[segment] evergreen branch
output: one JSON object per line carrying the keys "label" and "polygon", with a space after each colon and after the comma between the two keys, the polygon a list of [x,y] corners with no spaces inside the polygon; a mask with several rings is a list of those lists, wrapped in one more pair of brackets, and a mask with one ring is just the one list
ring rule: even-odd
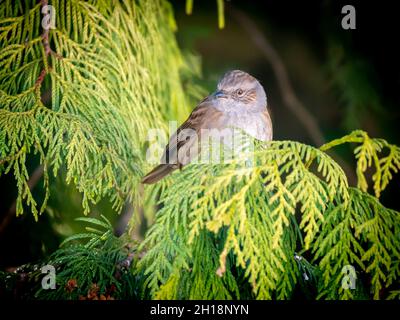
{"label": "evergreen branch", "polygon": [[[378,235],[372,236],[369,225],[379,230],[383,228],[381,220],[368,220],[373,206],[364,205],[373,201],[381,209],[373,209],[381,212],[382,208],[377,199],[364,193],[360,190],[348,187],[346,176],[340,166],[323,151],[300,143],[288,141],[274,141],[255,149],[253,167],[245,167],[239,158],[223,165],[191,165],[167,179],[168,188],[162,189],[161,198],[162,209],[158,212],[155,223],[150,229],[143,245],[147,250],[140,267],[148,277],[146,284],[155,298],[171,298],[188,297],[189,292],[182,288],[201,285],[195,280],[199,278],[192,266],[196,258],[205,254],[197,245],[202,237],[210,235],[219,239],[220,244],[214,244],[220,258],[204,268],[215,268],[213,274],[226,281],[232,272],[243,272],[243,277],[251,288],[249,296],[260,299],[285,298],[290,297],[296,284],[306,281],[301,277],[315,277],[304,273],[294,258],[297,240],[305,236],[303,251],[310,249],[319,268],[312,271],[321,275],[318,281],[318,296],[328,298],[354,299],[362,295],[361,283],[358,279],[356,283],[358,289],[354,292],[341,286],[343,279],[343,266],[353,265],[361,272],[371,275],[374,290],[392,283],[397,276],[393,266],[388,264],[386,250],[391,249],[389,256],[398,256],[395,232],[387,230],[388,238],[375,240],[369,250],[365,247]],[[386,144],[382,139],[368,139],[357,131],[339,142],[356,141],[361,144],[367,141],[371,154]],[[293,216],[298,205],[301,213],[299,226]],[[318,164],[313,170],[307,165],[312,159]],[[213,300],[216,296],[205,293],[202,297]],[[220,289],[225,291],[226,285],[221,284]],[[389,223],[386,228],[392,228],[393,224]],[[339,144],[337,140],[331,146]],[[376,261],[368,265],[369,260]]]}
{"label": "evergreen branch", "polygon": [[[15,3],[15,10],[7,9],[7,1],[0,4],[1,39],[0,54],[2,66],[0,73],[0,157],[1,165],[7,164],[6,173],[11,170],[16,178],[19,194],[17,201],[18,215],[23,211],[22,200],[29,202],[32,213],[39,212],[33,205],[35,202],[27,190],[26,157],[31,151],[38,152],[46,168],[45,179],[45,198],[40,212],[44,210],[48,195],[48,169],[56,176],[62,166],[66,166],[66,181],[74,183],[82,194],[82,203],[85,213],[104,196],[110,199],[115,210],[119,210],[127,199],[131,201],[136,198],[136,188],[143,169],[144,156],[141,152],[148,130],[152,126],[164,128],[163,121],[170,114],[177,114],[181,120],[188,114],[187,103],[179,72],[183,68],[187,74],[191,72],[177,47],[173,32],[170,28],[171,15],[163,1],[150,2],[116,3],[113,7],[98,1],[72,1],[56,0],[51,3],[55,9],[57,29],[41,29],[41,10],[48,1]],[[21,148],[25,148],[27,155],[15,156]],[[162,51],[164,59],[159,59],[157,53]],[[163,77],[166,72],[170,75],[167,80]]]}
{"label": "evergreen branch", "polygon": [[[117,298],[122,299],[131,298],[137,295],[139,285],[137,279],[133,273],[132,267],[136,264],[136,244],[131,241],[127,243],[126,239],[117,237],[113,235],[111,225],[100,220],[87,217],[85,221],[101,228],[92,230],[94,232],[76,234],[68,238],[63,242],[61,247],[48,259],[47,263],[56,267],[57,271],[57,284],[55,290],[45,290],[37,285],[35,296],[41,299],[61,299],[65,300],[76,299],[99,299],[102,295],[105,300],[106,296],[113,299]],[[82,243],[82,239],[88,239]]]}
{"label": "evergreen branch", "polygon": [[[17,201],[14,201],[5,215],[0,225],[0,234],[2,234],[9,224],[14,216],[15,216],[17,208]],[[44,167],[41,165],[35,169],[27,183],[29,190],[32,190],[36,185],[42,176],[44,172]]]}

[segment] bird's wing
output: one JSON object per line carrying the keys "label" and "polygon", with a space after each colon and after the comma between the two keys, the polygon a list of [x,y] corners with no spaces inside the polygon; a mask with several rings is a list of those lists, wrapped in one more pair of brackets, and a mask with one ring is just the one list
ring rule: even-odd
{"label": "bird's wing", "polygon": [[[179,163],[176,163],[178,159],[178,154],[179,150],[183,147],[188,148],[197,140],[193,139],[186,135],[186,133],[181,133],[185,129],[190,129],[199,136],[201,129],[209,127],[209,123],[215,123],[222,114],[222,112],[218,110],[213,106],[212,102],[212,98],[209,96],[202,101],[198,105],[192,112],[188,118],[177,130],[170,138],[169,142],[165,148],[162,160],[167,162],[165,163],[169,163],[169,159],[171,159],[171,163],[177,164],[179,167]],[[179,136],[180,133],[185,134],[186,138],[187,139],[183,140]]]}

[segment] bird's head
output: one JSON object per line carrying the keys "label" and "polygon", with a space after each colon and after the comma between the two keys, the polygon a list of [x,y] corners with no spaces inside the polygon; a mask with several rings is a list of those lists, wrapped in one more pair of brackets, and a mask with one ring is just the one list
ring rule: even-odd
{"label": "bird's head", "polygon": [[234,70],[226,73],[219,82],[217,86],[217,91],[214,93],[214,97],[217,101],[218,106],[225,111],[236,111],[232,108],[243,108],[248,111],[253,111],[255,112],[265,110],[267,103],[266,94],[262,86],[256,78],[245,72],[240,70]]}

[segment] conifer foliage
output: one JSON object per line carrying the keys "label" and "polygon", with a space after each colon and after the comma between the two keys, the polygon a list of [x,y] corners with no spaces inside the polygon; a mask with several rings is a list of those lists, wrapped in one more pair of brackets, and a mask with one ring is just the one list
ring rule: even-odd
{"label": "conifer foliage", "polygon": [[[91,233],[76,235],[68,240],[90,239],[87,243],[76,246],[64,246],[49,259],[63,268],[61,288],[68,284],[76,296],[107,291],[110,285],[117,286],[119,297],[146,297],[164,299],[290,299],[298,287],[305,288],[308,282],[316,288],[315,298],[325,299],[400,298],[400,214],[379,203],[379,198],[400,166],[400,148],[382,139],[372,139],[364,131],[355,131],[318,148],[292,141],[276,141],[256,146],[251,164],[238,158],[224,164],[191,164],[155,186],[146,187],[144,209],[157,208],[155,219],[139,247],[140,259],[128,273],[131,287],[123,289],[115,277],[115,265],[128,254],[119,239],[112,235],[110,223],[83,217],[83,222],[93,224],[106,230],[89,229]],[[175,27],[170,4],[164,1],[55,0],[50,3],[55,9],[55,29],[43,29],[41,9],[49,2],[4,0],[0,5],[0,174],[14,174],[18,191],[16,214],[31,211],[36,219],[46,208],[51,174],[57,175],[62,167],[66,169],[66,181],[74,183],[83,196],[82,203],[85,213],[102,198],[111,199],[117,212],[126,200],[136,202],[140,177],[147,167],[144,149],[148,128],[165,128],[166,119],[183,120],[189,110],[181,79],[190,79],[199,66],[191,68],[177,47],[173,32]],[[357,186],[349,187],[344,170],[326,153],[329,149],[347,143],[355,144]],[[36,156],[44,167],[44,201],[39,205],[31,194],[27,161]],[[64,298],[65,290],[58,290],[47,298]],[[74,291],[76,283],[63,282],[80,278],[81,289]],[[356,282],[354,290],[345,279]],[[99,286],[91,289],[93,281]],[[354,270],[347,275],[343,270]],[[85,269],[95,270],[86,274]],[[367,174],[374,172],[370,180]]]}
{"label": "conifer foliage", "polygon": [[[45,29],[42,25],[44,17],[41,12],[48,1],[13,1],[5,0],[0,5],[0,173],[13,172],[18,187],[17,216],[23,212],[23,204],[28,205],[36,218],[45,208],[49,194],[48,181],[50,172],[57,175],[61,166],[66,166],[66,181],[74,183],[83,196],[83,206],[86,213],[90,211],[89,204],[98,202],[101,197],[109,197],[118,211],[126,198],[133,199],[138,179],[142,174],[143,158],[140,152],[150,127],[161,128],[165,126],[163,119],[174,117],[180,120],[187,112],[187,104],[183,92],[180,70],[189,71],[177,47],[173,32],[174,24],[170,5],[163,1],[99,1],[59,0],[51,1],[55,18],[55,29]],[[37,154],[44,167],[44,185],[47,194],[42,205],[37,204],[28,186],[29,173],[26,166],[26,159],[29,154]]]}
{"label": "conifer foliage", "polygon": [[[136,260],[135,254],[136,244],[131,240],[127,239],[127,235],[118,238],[113,233],[112,225],[103,215],[100,220],[86,217],[77,219],[88,225],[85,233],[76,234],[68,238],[61,244],[59,249],[51,256],[47,262],[55,267],[57,272],[57,284],[55,290],[45,290],[37,285],[35,295],[39,299],[60,299],[67,300],[71,299],[88,300],[107,300],[137,298],[140,278],[133,273]],[[78,239],[86,239],[85,243],[66,245]]]}
{"label": "conifer foliage", "polygon": [[[274,141],[261,148],[256,148],[254,166],[240,165],[240,158],[226,165],[192,165],[169,179],[161,193],[160,203],[162,207],[158,212],[155,222],[142,245],[147,251],[140,264],[148,276],[146,284],[154,298],[208,298],[217,299],[234,298],[287,299],[292,297],[296,285],[314,279],[317,292],[316,298],[339,299],[353,299],[370,297],[376,299],[388,297],[388,291],[393,290],[391,298],[398,296],[400,245],[399,233],[400,217],[398,212],[384,207],[377,198],[385,188],[393,173],[399,170],[399,148],[381,139],[371,139],[364,131],[355,131],[349,135],[326,144],[319,149],[293,141]],[[357,162],[358,188],[349,187],[346,176],[341,168],[325,151],[343,143],[358,143],[354,151]],[[372,178],[374,195],[367,193],[368,185],[364,174],[367,168],[374,165],[376,170]],[[243,294],[239,279],[247,281],[251,289]],[[354,288],[350,287],[347,279],[355,282]],[[311,259],[311,266],[304,257]]]}

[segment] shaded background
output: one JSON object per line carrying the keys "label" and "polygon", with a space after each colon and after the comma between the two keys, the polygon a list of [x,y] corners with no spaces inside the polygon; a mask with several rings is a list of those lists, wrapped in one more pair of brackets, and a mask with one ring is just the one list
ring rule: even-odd
{"label": "shaded background", "polygon": [[[171,1],[174,8],[178,29],[176,34],[180,48],[184,51],[196,54],[202,62],[203,76],[195,80],[209,92],[214,91],[217,82],[223,73],[230,69],[242,69],[252,74],[261,81],[267,92],[269,107],[272,113],[275,139],[295,140],[317,146],[324,140],[330,140],[344,135],[355,129],[363,129],[372,136],[385,138],[392,143],[400,145],[398,130],[400,114],[399,103],[400,74],[399,49],[397,45],[399,35],[398,12],[393,1],[369,3],[365,1],[225,1],[225,26],[223,30],[218,29],[216,1],[194,1],[193,13],[189,16],[185,12],[185,1]],[[11,174],[0,178],[2,193],[0,205],[0,221],[5,226],[0,229],[0,268],[11,267],[36,260],[54,251],[65,236],[82,230],[81,223],[75,223],[73,219],[82,215],[81,198],[72,186],[65,185],[62,175],[51,181],[51,196],[48,207],[37,224],[30,213],[18,218],[12,217],[4,224],[16,195],[15,183]],[[400,178],[398,174],[382,195],[381,201],[386,206],[399,210]],[[294,109],[287,105],[288,90],[282,90],[275,73],[276,56],[290,82],[290,90],[297,102]],[[343,30],[341,26],[341,7],[351,3],[356,9],[356,30]],[[127,215],[117,216],[107,201],[103,201],[93,209],[93,217],[103,212],[117,227]],[[350,146],[339,147],[334,155],[350,172],[355,163]],[[311,117],[313,128],[304,123],[304,116],[299,116],[297,107],[304,108]],[[273,49],[276,55],[274,60],[265,53],[265,44]],[[34,195],[38,200],[42,196],[40,188],[34,188]],[[30,164],[31,173],[38,165],[33,158]],[[321,133],[320,139],[309,133],[316,130]],[[263,39],[263,43],[256,42],[258,37]]]}

